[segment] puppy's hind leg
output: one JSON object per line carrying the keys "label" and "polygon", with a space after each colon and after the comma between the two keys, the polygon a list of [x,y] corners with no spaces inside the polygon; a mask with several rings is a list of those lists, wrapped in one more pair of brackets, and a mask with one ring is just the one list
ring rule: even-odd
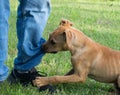
{"label": "puppy's hind leg", "polygon": [[117,83],[115,85],[115,89],[116,95],[120,95],[120,74],[118,77]]}

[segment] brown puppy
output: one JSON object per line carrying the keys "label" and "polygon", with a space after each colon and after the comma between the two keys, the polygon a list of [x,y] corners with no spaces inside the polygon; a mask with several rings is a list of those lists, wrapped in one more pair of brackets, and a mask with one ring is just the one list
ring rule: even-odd
{"label": "brown puppy", "polygon": [[60,83],[75,82],[79,82],[84,83],[87,77],[87,76],[98,81],[108,83],[113,83],[115,86],[117,95],[120,95],[120,52],[107,47],[101,45],[95,42],[85,35],[85,34],[78,30],[72,27],[72,23],[67,20],[62,20],[60,23],[59,27],[51,34],[47,42],[43,45],[43,49],[44,49],[46,53],[54,53],[60,51],[64,51],[69,50],[71,53],[71,61],[73,68],[66,76],[61,76],[43,77],[38,77],[38,78],[34,80],[34,85],[39,86],[41,86],[49,84]]}

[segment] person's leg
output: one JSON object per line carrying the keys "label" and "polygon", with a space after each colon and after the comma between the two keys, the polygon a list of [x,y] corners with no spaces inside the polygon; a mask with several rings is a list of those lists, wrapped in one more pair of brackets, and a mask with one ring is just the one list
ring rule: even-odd
{"label": "person's leg", "polygon": [[[44,54],[44,53],[41,48],[41,46],[45,41],[42,37],[43,32],[47,22],[50,12],[50,1],[48,0],[19,0],[19,3],[17,17],[17,28],[18,46],[18,54],[14,62],[14,68],[11,73],[10,77],[8,78],[12,83],[19,82],[23,85],[26,85],[33,82],[31,81],[34,80],[36,77],[41,76],[34,67],[40,63],[42,58]],[[49,92],[53,92],[53,90],[52,86],[48,85],[45,86],[40,88],[39,90],[45,90],[47,89],[51,91]]]}
{"label": "person's leg", "polygon": [[44,53],[41,48],[41,46],[45,41],[42,37],[43,32],[49,16],[50,12],[50,1],[48,0],[19,0],[20,2],[18,9],[17,22],[17,27],[18,45],[18,54],[17,58],[16,58],[14,63],[15,69],[23,71],[27,71],[31,69],[40,63],[41,60]]}
{"label": "person's leg", "polygon": [[1,0],[0,3],[0,81],[3,81],[7,78],[8,74],[8,70],[9,72],[7,65],[6,67],[5,62],[7,57],[8,43],[8,20],[10,12],[9,0]]}

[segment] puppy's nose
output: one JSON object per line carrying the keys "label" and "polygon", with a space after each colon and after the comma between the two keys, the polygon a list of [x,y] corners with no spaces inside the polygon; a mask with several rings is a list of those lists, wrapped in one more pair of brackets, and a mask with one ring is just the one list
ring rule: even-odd
{"label": "puppy's nose", "polygon": [[45,50],[44,49],[45,45],[43,44],[42,43],[41,49]]}
{"label": "puppy's nose", "polygon": [[41,47],[41,48],[45,53],[48,48],[44,43]]}
{"label": "puppy's nose", "polygon": [[44,45],[43,46],[42,44],[41,49],[44,50]]}

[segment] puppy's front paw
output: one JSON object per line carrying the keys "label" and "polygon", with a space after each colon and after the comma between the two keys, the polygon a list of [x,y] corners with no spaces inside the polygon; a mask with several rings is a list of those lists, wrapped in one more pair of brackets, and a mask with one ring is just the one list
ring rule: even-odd
{"label": "puppy's front paw", "polygon": [[47,85],[47,82],[46,82],[44,77],[38,77],[34,80],[33,81],[33,85],[38,87],[42,86]]}

